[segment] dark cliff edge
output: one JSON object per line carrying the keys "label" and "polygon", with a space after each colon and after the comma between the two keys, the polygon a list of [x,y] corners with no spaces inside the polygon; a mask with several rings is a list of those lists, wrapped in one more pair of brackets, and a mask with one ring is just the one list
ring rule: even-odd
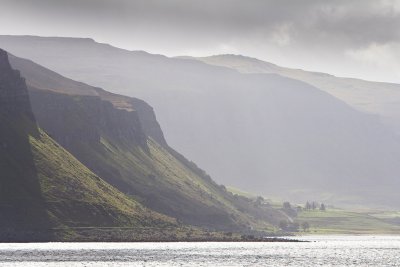
{"label": "dark cliff edge", "polygon": [[[0,228],[4,231],[11,231],[15,230],[24,231],[29,228],[32,229],[48,228],[51,224],[46,211],[45,202],[41,190],[37,171],[32,150],[28,136],[38,136],[39,134],[30,105],[28,92],[25,84],[25,80],[20,76],[20,72],[12,69],[8,61],[7,53],[0,49],[0,178]],[[29,225],[25,222],[29,219]]]}
{"label": "dark cliff edge", "polygon": [[77,143],[100,143],[102,136],[117,138],[121,143],[126,142],[134,144],[147,151],[147,137],[144,133],[136,111],[129,111],[121,109],[116,109],[111,103],[96,96],[70,96],[49,91],[42,91],[30,86],[29,88],[34,114],[40,118],[40,124],[44,129],[48,129],[48,133],[52,136],[55,136],[60,144],[66,147],[70,147]]}
{"label": "dark cliff edge", "polygon": [[165,147],[168,146],[166,141],[162,130],[158,122],[153,108],[149,104],[142,100],[137,98],[129,97],[111,93],[104,90],[100,88],[94,88],[100,98],[105,101],[112,103],[115,108],[131,111],[134,110],[137,114],[138,117],[141,124],[140,126],[146,136],[150,137],[156,141],[159,144]]}

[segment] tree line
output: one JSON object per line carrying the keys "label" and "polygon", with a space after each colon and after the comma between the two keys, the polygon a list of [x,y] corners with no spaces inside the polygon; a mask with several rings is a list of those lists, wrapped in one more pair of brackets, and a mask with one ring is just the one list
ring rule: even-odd
{"label": "tree line", "polygon": [[304,210],[315,210],[326,211],[326,207],[324,203],[322,203],[320,204],[314,201],[311,202],[307,201],[304,207]]}

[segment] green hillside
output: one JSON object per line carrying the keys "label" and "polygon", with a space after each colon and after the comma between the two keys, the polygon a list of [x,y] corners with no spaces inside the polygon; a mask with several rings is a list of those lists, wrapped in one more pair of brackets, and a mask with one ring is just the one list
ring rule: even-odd
{"label": "green hillside", "polygon": [[162,146],[150,137],[143,136],[137,130],[141,126],[135,118],[135,112],[112,108],[111,104],[93,96],[72,96],[30,88],[30,93],[34,111],[40,125],[56,140],[67,149],[81,162],[91,170],[121,191],[151,209],[178,219],[183,223],[193,225],[222,230],[233,230],[254,229],[273,230],[282,215],[270,207],[254,208],[253,200],[242,197],[235,196],[222,186],[218,185],[203,171],[168,146]]}
{"label": "green hillside", "polygon": [[[117,226],[153,225],[155,219],[173,222],[173,220],[150,211],[144,208],[134,200],[130,199],[94,174],[41,130],[35,128],[34,124],[26,119],[22,119],[18,122],[13,121],[6,123],[4,118],[2,122],[1,141],[9,143],[11,138],[14,145],[12,151],[1,147],[2,177],[2,204],[5,200],[20,201],[24,200],[35,203],[40,199],[53,226]],[[24,217],[20,224],[38,221],[28,219]],[[34,216],[42,213],[27,209]]]}
{"label": "green hillside", "polygon": [[11,69],[5,52],[0,49],[0,178],[0,240],[4,241],[11,240],[16,241],[21,240],[50,240],[64,238],[53,236],[53,229],[64,229],[63,235],[75,235],[77,227],[156,227],[175,226],[175,220],[147,209],[136,201],[128,197],[101,179],[87,168],[40,129],[36,125],[35,119],[30,108],[29,98],[24,80],[20,77],[18,72]]}
{"label": "green hillside", "polygon": [[29,61],[11,56],[13,66],[19,69],[25,77],[29,88],[33,110],[40,126],[53,138],[93,172],[124,193],[135,199],[148,208],[178,219],[183,223],[213,229],[235,231],[246,231],[250,229],[256,229],[272,231],[283,217],[281,213],[266,205],[256,205],[252,199],[236,196],[217,184],[201,169],[168,146],[151,107],[143,101],[133,98],[118,95],[68,79]]}

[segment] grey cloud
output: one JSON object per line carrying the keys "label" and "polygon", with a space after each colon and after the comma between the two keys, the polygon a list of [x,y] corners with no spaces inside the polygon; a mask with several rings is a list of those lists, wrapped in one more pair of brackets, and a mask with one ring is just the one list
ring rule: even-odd
{"label": "grey cloud", "polygon": [[174,32],[178,35],[197,35],[198,39],[219,36],[223,38],[234,38],[256,34],[267,36],[278,26],[284,24],[291,24],[294,32],[294,40],[304,42],[312,38],[318,38],[327,40],[340,38],[348,44],[354,43],[382,43],[400,40],[400,14],[394,7],[396,1],[358,0],[349,1],[339,0],[320,1],[316,0],[295,1],[291,0],[255,0],[251,1],[233,0],[204,0],[200,1],[188,0],[171,0],[167,1],[143,0],[116,0],[112,1],[100,0],[43,0],[31,1],[27,0],[17,1],[3,0],[3,6],[18,6],[20,10],[31,11],[39,15],[57,19],[63,18],[68,28],[68,23],[81,22],[83,28],[89,20],[89,25],[108,23],[123,30],[131,28],[149,27],[150,29]]}
{"label": "grey cloud", "polygon": [[143,4],[149,1],[138,1],[130,7],[139,7],[136,11],[133,21],[147,18],[148,23],[158,22],[172,24],[175,30],[183,30],[190,28],[204,34],[208,32],[212,33],[216,31],[223,36],[235,37],[245,35],[262,33],[268,36],[273,30],[281,25],[290,24],[296,34],[292,38],[301,42],[311,42],[310,38],[319,38],[328,42],[340,38],[349,45],[353,44],[384,43],[400,40],[400,13],[394,9],[395,1],[358,0],[354,1],[333,0],[327,1],[306,0],[302,1],[290,1],[286,0],[276,1],[243,1],[239,0],[201,1],[173,1],[165,1],[158,5]]}
{"label": "grey cloud", "polygon": [[[1,25],[10,25],[0,30],[0,34],[22,34],[91,37],[99,41],[106,42],[129,49],[140,49],[170,55],[176,55],[199,50],[200,54],[230,52],[218,48],[225,45],[240,53],[261,58],[294,67],[301,67],[344,75],[339,70],[343,58],[325,65],[319,64],[304,63],[304,59],[318,53],[319,57],[329,57],[334,59],[344,55],[349,51],[365,49],[372,45],[380,45],[400,43],[400,1],[391,0],[230,0],[54,0],[1,0],[0,21]],[[385,73],[376,79],[387,79]],[[394,73],[389,79],[397,80]],[[370,76],[361,73],[359,77]]]}

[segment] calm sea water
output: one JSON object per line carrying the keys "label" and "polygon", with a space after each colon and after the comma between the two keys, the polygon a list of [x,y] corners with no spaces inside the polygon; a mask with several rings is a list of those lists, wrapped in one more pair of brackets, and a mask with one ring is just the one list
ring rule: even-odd
{"label": "calm sea water", "polygon": [[0,266],[66,266],[70,267],[81,266],[400,266],[400,236],[317,236],[313,237],[304,237],[300,239],[314,241],[309,243],[174,243],[46,243],[0,244]]}

